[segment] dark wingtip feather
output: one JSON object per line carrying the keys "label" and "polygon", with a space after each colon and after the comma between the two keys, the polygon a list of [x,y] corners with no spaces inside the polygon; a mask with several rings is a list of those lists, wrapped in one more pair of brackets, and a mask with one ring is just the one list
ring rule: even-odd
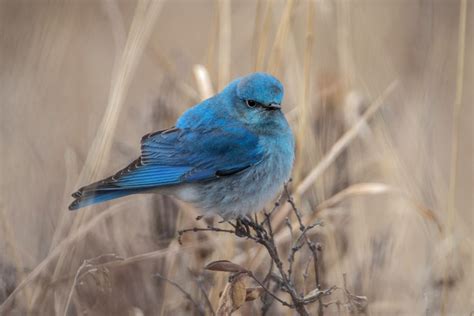
{"label": "dark wingtip feather", "polygon": [[74,211],[78,209],[79,207],[79,200],[75,200],[69,205],[68,209],[71,211]]}
{"label": "dark wingtip feather", "polygon": [[82,196],[82,191],[80,190],[77,191],[71,194],[71,196],[77,199],[78,198]]}

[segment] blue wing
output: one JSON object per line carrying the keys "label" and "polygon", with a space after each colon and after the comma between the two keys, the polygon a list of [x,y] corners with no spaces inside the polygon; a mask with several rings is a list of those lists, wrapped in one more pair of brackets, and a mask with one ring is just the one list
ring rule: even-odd
{"label": "blue wing", "polygon": [[167,169],[181,167],[185,167],[175,173],[179,176],[179,182],[189,182],[210,180],[220,176],[232,174],[240,171],[260,162],[263,156],[263,148],[259,145],[258,137],[243,127],[238,126],[190,129],[186,128],[176,128],[153,134],[146,135],[142,140],[142,164],[153,166],[157,165],[163,166]]}
{"label": "blue wing", "polygon": [[77,199],[69,206],[73,209],[131,194],[142,192],[164,186],[178,184],[212,180],[222,176],[228,176],[246,169],[260,162],[264,156],[263,148],[259,145],[258,137],[242,126],[234,125],[224,127],[174,128],[145,135],[142,139],[141,146],[142,155],[127,167],[110,177],[82,188],[72,195]]}

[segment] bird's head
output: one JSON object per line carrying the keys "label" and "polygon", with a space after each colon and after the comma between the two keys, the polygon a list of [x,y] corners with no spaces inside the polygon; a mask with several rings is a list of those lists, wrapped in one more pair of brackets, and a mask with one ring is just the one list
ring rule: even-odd
{"label": "bird's head", "polygon": [[223,95],[228,96],[232,95],[232,102],[228,103],[232,105],[229,114],[255,131],[260,131],[266,133],[272,131],[272,128],[276,132],[287,124],[281,109],[281,104],[283,97],[283,86],[277,78],[265,73],[260,72],[247,75],[238,79],[233,82],[223,91]]}
{"label": "bird's head", "polygon": [[254,109],[254,111],[279,111],[281,108],[281,104],[284,92],[283,86],[279,80],[268,74],[260,72],[251,74],[239,79],[236,89],[236,93],[239,100],[249,109]]}

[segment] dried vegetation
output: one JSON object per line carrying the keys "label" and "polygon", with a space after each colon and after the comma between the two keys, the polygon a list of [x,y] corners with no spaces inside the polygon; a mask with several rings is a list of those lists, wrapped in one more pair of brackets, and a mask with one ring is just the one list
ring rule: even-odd
{"label": "dried vegetation", "polygon": [[[290,0],[286,1],[188,0],[58,1],[4,0],[0,2],[1,147],[0,220],[0,315],[221,315],[274,314],[465,315],[474,312],[473,247],[473,132],[474,4],[469,0],[409,1]],[[223,87],[233,77],[257,70],[269,71],[282,79],[286,89],[285,109],[297,139],[297,157],[292,180],[278,204],[244,221],[219,223],[219,218],[195,220],[199,213],[187,205],[162,196],[136,196],[72,213],[67,210],[71,192],[81,185],[114,171],[136,157],[141,134],[170,126],[184,110]]]}

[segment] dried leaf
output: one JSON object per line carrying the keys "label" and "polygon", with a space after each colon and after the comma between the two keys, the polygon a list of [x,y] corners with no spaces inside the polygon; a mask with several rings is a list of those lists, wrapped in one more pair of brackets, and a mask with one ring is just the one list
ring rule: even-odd
{"label": "dried leaf", "polygon": [[247,288],[246,290],[246,294],[245,301],[252,301],[260,297],[264,291],[265,290],[261,287],[257,287],[253,288]]}
{"label": "dried leaf", "polygon": [[232,311],[234,311],[238,309],[241,305],[245,303],[246,299],[246,285],[244,280],[246,276],[245,274],[240,274],[233,280],[232,281],[231,293],[232,301]]}
{"label": "dried leaf", "polygon": [[245,279],[248,275],[244,273],[239,273],[230,279],[225,288],[223,292],[219,301],[218,308],[216,314],[218,316],[227,316],[241,307],[244,302],[245,304],[246,296],[246,290]]}
{"label": "dried leaf", "polygon": [[323,293],[324,292],[318,289],[315,289],[313,290],[307,294],[304,298],[305,301],[313,301],[318,299]]}
{"label": "dried leaf", "polygon": [[366,296],[362,296],[352,295],[350,297],[352,303],[356,306],[359,311],[363,311],[367,307],[368,301],[367,297]]}
{"label": "dried leaf", "polygon": [[230,272],[235,272],[233,273],[242,272],[248,272],[248,270],[237,264],[231,262],[227,260],[220,260],[209,263],[204,269],[213,271]]}
{"label": "dried leaf", "polygon": [[230,295],[232,284],[228,283],[221,294],[216,313],[216,316],[226,316],[231,314],[232,312],[232,305],[231,293]]}

